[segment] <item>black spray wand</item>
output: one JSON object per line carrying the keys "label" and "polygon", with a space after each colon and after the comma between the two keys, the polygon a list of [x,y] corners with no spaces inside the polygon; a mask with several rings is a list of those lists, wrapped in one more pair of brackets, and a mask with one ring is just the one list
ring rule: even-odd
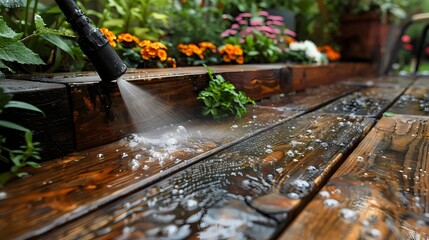
{"label": "black spray wand", "polygon": [[123,75],[128,70],[126,66],[115,51],[110,45],[107,39],[100,30],[91,26],[88,19],[80,8],[76,4],[73,0],[55,0],[59,7],[66,17],[67,22],[69,22],[72,28],[78,35],[78,44],[83,52],[90,60],[93,64],[98,74],[103,81],[109,82],[117,79]]}

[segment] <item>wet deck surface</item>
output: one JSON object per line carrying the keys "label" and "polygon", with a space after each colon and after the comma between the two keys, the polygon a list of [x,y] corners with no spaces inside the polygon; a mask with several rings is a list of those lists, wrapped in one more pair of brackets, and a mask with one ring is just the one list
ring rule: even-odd
{"label": "wet deck surface", "polygon": [[0,191],[0,239],[32,238],[51,239],[266,239],[274,238],[289,239],[413,239],[429,237],[429,201],[426,195],[429,180],[428,176],[429,96],[429,79],[412,79],[396,77],[342,82],[261,100],[256,107],[251,107],[245,119],[230,119],[219,121],[196,119],[148,133],[132,135],[120,141],[100,147],[84,151],[44,164],[42,169],[29,169],[33,176],[12,182]]}

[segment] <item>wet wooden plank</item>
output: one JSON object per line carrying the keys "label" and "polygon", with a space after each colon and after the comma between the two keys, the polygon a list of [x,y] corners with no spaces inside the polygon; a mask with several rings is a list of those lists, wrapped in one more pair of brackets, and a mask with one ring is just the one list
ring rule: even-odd
{"label": "wet wooden plank", "polygon": [[413,83],[412,87],[419,88],[429,88],[429,77],[425,76],[418,76],[414,83]]}
{"label": "wet wooden plank", "polygon": [[302,91],[296,91],[282,94],[278,94],[271,97],[271,98],[262,100],[258,102],[258,105],[263,106],[274,107],[284,109],[310,111],[329,103],[337,99],[353,92],[361,88],[362,87],[356,86],[351,86],[339,84],[330,84],[328,85],[324,85],[314,88],[308,88]]}
{"label": "wet wooden plank", "polygon": [[382,76],[378,77],[367,77],[351,78],[347,80],[341,82],[342,84],[349,85],[356,85],[361,86],[374,87],[399,88],[405,88],[409,86],[414,82],[414,78],[409,76]]}
{"label": "wet wooden plank", "polygon": [[344,114],[349,114],[360,115],[370,117],[374,117],[379,118],[393,103],[401,94],[406,88],[390,88],[372,87],[368,87],[355,92],[337,100],[330,104],[316,111]]}
{"label": "wet wooden plank", "polygon": [[167,238],[194,239],[198,238],[209,239],[268,239],[274,234],[279,224],[288,220],[329,177],[348,151],[353,148],[372,126],[375,120],[358,117],[339,117],[333,113],[319,115],[305,115],[287,122],[216,154],[160,182],[105,206],[66,225],[57,228],[41,237],[49,239],[68,238],[91,239]]}
{"label": "wet wooden plank", "polygon": [[388,111],[397,114],[412,115],[425,116],[429,116],[429,88],[421,88],[411,87],[405,91],[395,103]]}
{"label": "wet wooden plank", "polygon": [[280,239],[425,239],[429,237],[428,216],[429,203],[427,197],[428,173],[428,140],[429,118],[413,116],[396,115],[395,117],[383,117],[358,147],[348,158],[317,196],[307,206],[298,216],[290,227],[286,229]]}
{"label": "wet wooden plank", "polygon": [[[6,93],[14,95],[12,100],[27,102],[40,108],[46,114],[46,119],[40,114],[35,112],[11,108],[5,109],[2,115],[2,120],[8,120],[26,127],[33,131],[33,138],[35,142],[40,142],[42,160],[48,160],[65,155],[74,151],[74,138],[72,129],[72,119],[67,91],[66,87],[62,84],[46,83],[41,83],[28,81],[7,79],[0,80],[0,86],[4,89]],[[2,129],[2,135],[7,138],[7,146],[16,149],[25,144],[22,132],[11,131],[7,129]]]}
{"label": "wet wooden plank", "polygon": [[108,202],[118,198],[180,170],[214,153],[281,123],[301,113],[297,112],[272,110],[255,107],[250,109],[246,117],[242,119],[229,118],[217,121],[204,119],[193,119],[180,125],[169,126],[141,134],[132,135],[125,139],[110,144],[80,152],[45,164],[39,169],[27,169],[33,176],[13,181],[0,191],[0,239],[28,237],[39,234],[86,213]]}

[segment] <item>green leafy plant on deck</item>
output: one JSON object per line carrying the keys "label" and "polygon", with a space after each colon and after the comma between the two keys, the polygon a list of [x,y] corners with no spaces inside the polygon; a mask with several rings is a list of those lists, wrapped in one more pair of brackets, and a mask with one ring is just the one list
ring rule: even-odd
{"label": "green leafy plant on deck", "polygon": [[236,92],[234,85],[227,81],[220,75],[214,75],[212,70],[205,66],[208,72],[210,80],[209,85],[207,88],[199,93],[198,98],[203,101],[205,105],[203,111],[203,115],[206,116],[210,115],[216,119],[232,115],[235,115],[241,118],[247,113],[246,103],[256,104],[253,100],[246,96],[244,92],[240,91]]}
{"label": "green leafy plant on deck", "polygon": [[[0,161],[1,161],[11,166],[10,171],[6,172],[0,173],[0,186],[3,186],[6,182],[15,177],[22,177],[28,174],[27,172],[18,171],[25,166],[40,167],[40,165],[30,159],[40,160],[39,149],[38,147],[39,143],[33,141],[33,134],[29,129],[12,122],[3,120],[0,119],[0,127],[23,132],[25,139],[25,146],[23,146],[19,149],[10,149],[4,145],[7,141],[4,136],[0,135]],[[12,97],[4,92],[4,90],[0,87],[0,116],[4,109],[9,108],[14,108],[35,111],[45,115],[39,108],[27,103],[19,101],[11,101]]]}

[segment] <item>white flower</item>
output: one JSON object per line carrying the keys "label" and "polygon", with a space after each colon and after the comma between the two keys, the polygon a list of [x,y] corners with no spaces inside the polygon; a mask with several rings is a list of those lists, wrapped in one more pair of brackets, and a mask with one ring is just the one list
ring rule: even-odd
{"label": "white flower", "polygon": [[317,63],[317,64],[321,64],[326,62],[324,57],[322,53],[318,50],[316,45],[312,41],[306,40],[301,42],[296,42],[290,43],[289,48],[290,51],[301,51],[305,53],[307,58]]}

